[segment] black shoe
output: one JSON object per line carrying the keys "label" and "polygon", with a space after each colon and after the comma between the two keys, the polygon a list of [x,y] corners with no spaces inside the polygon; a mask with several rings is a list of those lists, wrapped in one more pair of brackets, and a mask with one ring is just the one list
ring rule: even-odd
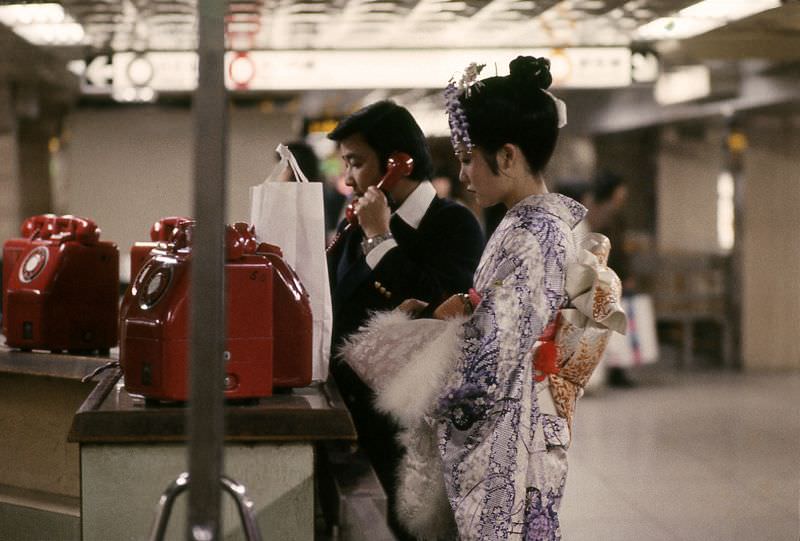
{"label": "black shoe", "polygon": [[635,382],[629,378],[624,368],[613,367],[608,369],[607,383],[610,387],[623,388],[630,388],[635,386]]}

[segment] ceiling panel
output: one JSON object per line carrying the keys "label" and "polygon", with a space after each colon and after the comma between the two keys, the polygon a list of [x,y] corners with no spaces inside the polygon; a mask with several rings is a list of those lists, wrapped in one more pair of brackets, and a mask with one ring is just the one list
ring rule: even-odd
{"label": "ceiling panel", "polygon": [[[229,0],[226,11],[226,30],[230,49],[318,49],[517,46],[521,47],[628,44],[631,40],[632,31],[642,24],[660,16],[668,15],[689,4],[692,0]],[[61,4],[69,15],[82,25],[86,33],[84,44],[96,51],[121,50],[188,50],[196,46],[196,0],[61,0]],[[3,0],[0,4],[13,3]]]}
{"label": "ceiling panel", "polygon": [[[543,47],[627,45],[636,40],[639,27],[660,17],[672,15],[697,0],[228,0],[225,4],[225,19],[228,48],[236,50],[434,48]],[[56,0],[68,15],[83,27],[84,35],[77,47],[66,50],[67,54],[86,57],[98,52],[160,50],[193,50],[196,46],[197,22],[197,0]],[[797,32],[797,0],[784,0],[784,6],[772,12],[771,27],[756,26],[759,32]],[[747,27],[764,13],[733,25]],[[36,3],[25,0],[0,0],[0,6],[17,2]]]}
{"label": "ceiling panel", "polygon": [[[640,42],[636,32],[643,24],[673,14],[698,0],[228,0],[225,4],[225,29],[229,50],[338,50],[380,51],[386,49],[524,49],[581,46],[644,46],[656,49],[664,65],[720,59],[735,61],[753,57],[780,62],[800,61],[800,0],[784,0],[782,7],[739,21],[697,37],[679,42]],[[43,46],[39,48],[49,58],[93,60],[100,54],[127,51],[192,51],[197,45],[197,0],[56,0],[68,16],[83,27],[83,41],[73,46]],[[0,78],[34,77],[35,69],[27,70],[0,61]],[[31,47],[7,48],[6,60],[31,52]],[[1,6],[26,0],[0,0]]]}

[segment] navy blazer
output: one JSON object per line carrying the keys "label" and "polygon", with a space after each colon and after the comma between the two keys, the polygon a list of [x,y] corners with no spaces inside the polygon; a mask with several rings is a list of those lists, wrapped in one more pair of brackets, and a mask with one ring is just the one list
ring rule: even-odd
{"label": "navy blazer", "polygon": [[[328,267],[332,293],[333,321],[332,344],[335,349],[344,337],[358,329],[366,320],[370,311],[394,309],[405,299],[414,298],[437,304],[455,293],[465,292],[471,287],[474,272],[478,264],[484,245],[483,233],[473,213],[465,207],[453,201],[436,197],[432,201],[416,230],[394,214],[390,221],[390,229],[398,245],[385,254],[374,269],[369,268],[360,246],[364,237],[360,227],[352,227],[344,233],[334,249],[328,255]],[[346,222],[339,224],[338,231],[344,230]],[[352,254],[350,258],[344,257],[348,253]]]}

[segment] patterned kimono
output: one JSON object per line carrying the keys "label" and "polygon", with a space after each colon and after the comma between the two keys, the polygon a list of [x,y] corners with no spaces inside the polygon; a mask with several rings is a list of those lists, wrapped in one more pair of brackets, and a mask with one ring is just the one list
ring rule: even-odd
{"label": "patterned kimono", "polygon": [[398,511],[411,532],[424,539],[503,540],[560,540],[558,510],[567,474],[566,450],[570,440],[569,422],[580,385],[579,378],[565,382],[571,403],[553,400],[547,376],[536,384],[533,358],[545,328],[569,301],[566,291],[567,266],[578,261],[577,237],[573,230],[585,216],[585,207],[559,194],[531,195],[510,209],[488,243],[473,282],[482,299],[471,316],[449,320],[410,320],[400,313],[378,315],[343,348],[343,356],[377,392],[377,407],[393,414],[405,429],[402,441],[408,451],[399,473]]}
{"label": "patterned kimono", "polygon": [[475,286],[483,300],[464,328],[462,351],[437,407],[439,443],[448,495],[462,539],[560,539],[557,511],[562,495],[567,472],[566,453],[569,437],[566,421],[558,416],[541,412],[535,391],[532,357],[533,348],[546,326],[565,303],[565,272],[568,261],[575,259],[576,250],[572,230],[585,215],[585,208],[558,193],[527,197],[509,211],[490,241],[476,273]]}

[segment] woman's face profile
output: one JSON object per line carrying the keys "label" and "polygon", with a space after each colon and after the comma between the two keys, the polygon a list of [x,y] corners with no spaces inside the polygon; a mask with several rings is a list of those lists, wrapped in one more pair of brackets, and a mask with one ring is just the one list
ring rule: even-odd
{"label": "woman's face profile", "polygon": [[465,186],[466,190],[474,194],[477,202],[481,207],[485,208],[502,202],[505,195],[504,184],[497,174],[493,173],[485,157],[483,150],[478,147],[474,147],[470,150],[460,146],[456,151],[456,155],[461,165],[459,179]]}

